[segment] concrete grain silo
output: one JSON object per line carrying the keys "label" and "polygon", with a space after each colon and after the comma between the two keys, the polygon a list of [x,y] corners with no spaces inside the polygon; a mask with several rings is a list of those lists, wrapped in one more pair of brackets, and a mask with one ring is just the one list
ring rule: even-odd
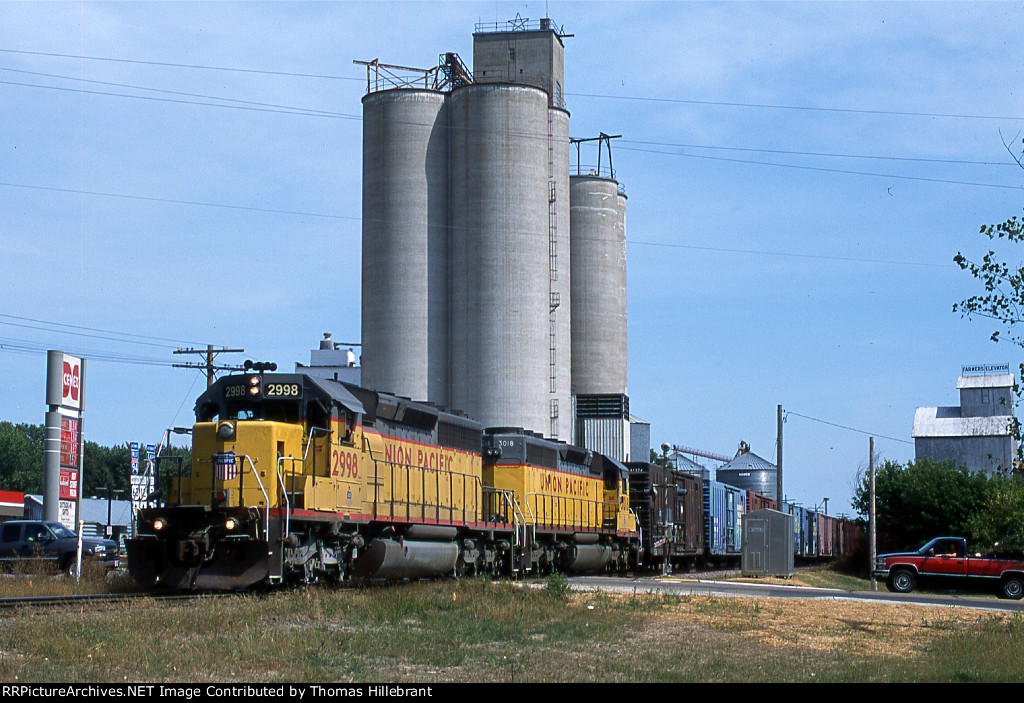
{"label": "concrete grain silo", "polygon": [[441,404],[447,403],[448,343],[447,301],[448,219],[448,141],[446,95],[440,92],[414,89],[393,89],[369,93],[363,99],[363,208],[362,307],[363,383],[368,387],[418,399],[428,399]]}
{"label": "concrete grain silo", "polygon": [[571,287],[570,200],[569,157],[569,113],[562,107],[550,107],[548,111],[549,137],[548,183],[549,187],[548,209],[549,283],[549,344],[550,396],[549,401],[550,437],[570,442],[572,427],[571,328],[572,306]]}
{"label": "concrete grain silo", "polygon": [[[474,34],[474,60],[471,74],[454,53],[443,54],[437,69],[412,69],[367,61],[369,94],[364,98],[363,301],[363,384],[461,410],[488,426],[517,426],[562,440],[573,439],[574,306],[578,297],[570,270],[577,255],[572,242],[574,209],[569,173],[569,113],[564,106],[563,36],[547,17],[538,23],[519,18],[503,25],[478,25]],[[625,338],[609,351],[623,371],[615,392],[625,393]],[[625,264],[623,258],[613,284],[621,296],[624,336]],[[588,213],[598,206],[588,202],[580,206]],[[624,213],[624,198],[618,196],[617,207]]]}
{"label": "concrete grain silo", "polygon": [[548,184],[546,179],[548,156],[547,94],[536,87],[503,83],[480,83],[459,87],[450,94],[451,139],[450,184],[450,333],[450,404],[489,426],[520,426],[542,432],[548,431],[549,354],[548,349]]}
{"label": "concrete grain silo", "polygon": [[626,350],[626,283],[625,196],[619,193],[619,185],[614,179],[595,175],[575,175],[570,178],[571,217],[572,325],[572,381],[574,394],[625,394],[627,390]]}

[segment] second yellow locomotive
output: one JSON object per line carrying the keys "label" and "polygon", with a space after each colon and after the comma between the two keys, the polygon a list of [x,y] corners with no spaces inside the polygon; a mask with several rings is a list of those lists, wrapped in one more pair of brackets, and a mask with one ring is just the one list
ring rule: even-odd
{"label": "second yellow locomotive", "polygon": [[518,573],[558,569],[590,570],[635,562],[638,548],[635,517],[629,512],[627,473],[623,465],[589,451],[545,439],[516,428],[484,430],[479,423],[423,403],[307,375],[254,373],[224,377],[197,399],[191,475],[168,480],[165,505],[139,512],[136,537],[128,542],[129,569],[139,583],[178,589],[232,589],[287,580],[347,579],[351,577],[396,578],[467,572]]}

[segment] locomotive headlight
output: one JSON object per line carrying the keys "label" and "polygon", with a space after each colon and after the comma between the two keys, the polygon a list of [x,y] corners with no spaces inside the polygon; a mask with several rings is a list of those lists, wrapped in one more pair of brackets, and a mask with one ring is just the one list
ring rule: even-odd
{"label": "locomotive headlight", "polygon": [[234,530],[237,526],[236,520],[232,518],[228,518],[224,524],[225,528],[230,531]]}
{"label": "locomotive headlight", "polygon": [[161,532],[167,528],[167,522],[162,518],[156,518],[153,522],[153,529],[157,532]]}
{"label": "locomotive headlight", "polygon": [[223,441],[229,441],[235,439],[235,426],[233,422],[227,421],[218,424],[217,431],[217,437]]}

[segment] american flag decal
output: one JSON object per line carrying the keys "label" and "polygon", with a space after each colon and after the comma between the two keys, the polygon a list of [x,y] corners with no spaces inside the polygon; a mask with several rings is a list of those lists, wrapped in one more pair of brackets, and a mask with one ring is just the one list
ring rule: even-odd
{"label": "american flag decal", "polygon": [[221,481],[228,481],[237,477],[239,473],[236,456],[233,452],[214,454],[214,466],[217,479]]}

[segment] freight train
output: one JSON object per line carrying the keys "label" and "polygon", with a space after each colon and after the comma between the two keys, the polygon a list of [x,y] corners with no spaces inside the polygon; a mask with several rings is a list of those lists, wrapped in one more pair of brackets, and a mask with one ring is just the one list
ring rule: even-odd
{"label": "freight train", "polygon": [[[190,474],[165,477],[163,505],[138,511],[135,537],[127,542],[128,567],[133,578],[145,586],[181,590],[231,590],[284,582],[344,581],[354,578],[394,579],[477,573],[519,575],[566,571],[626,570],[648,563],[682,563],[739,558],[742,516],[757,494],[653,464],[622,464],[602,454],[548,439],[519,428],[485,428],[469,418],[409,399],[303,374],[249,373],[221,378],[197,399]],[[832,536],[837,520],[793,507],[797,555],[836,556],[854,540]]]}
{"label": "freight train", "polygon": [[863,547],[863,529],[858,521],[828,515],[787,502],[780,507],[775,499],[669,466],[626,462],[629,473],[631,507],[636,515],[641,538],[641,553],[648,564],[668,564],[675,568],[690,568],[703,565],[736,565],[742,551],[742,521],[745,514],[764,509],[779,510],[793,516],[794,557],[798,560],[811,561],[849,556]]}
{"label": "freight train", "polygon": [[135,537],[127,542],[129,572],[140,584],[179,590],[239,589],[265,583],[363,578],[398,579],[453,573],[519,574],[629,567],[640,561],[639,536],[628,493],[628,472],[622,464],[590,451],[549,440],[517,428],[483,428],[478,422],[424,403],[302,374],[249,373],[221,378],[197,399],[190,475],[168,477],[164,505],[138,511]]}

